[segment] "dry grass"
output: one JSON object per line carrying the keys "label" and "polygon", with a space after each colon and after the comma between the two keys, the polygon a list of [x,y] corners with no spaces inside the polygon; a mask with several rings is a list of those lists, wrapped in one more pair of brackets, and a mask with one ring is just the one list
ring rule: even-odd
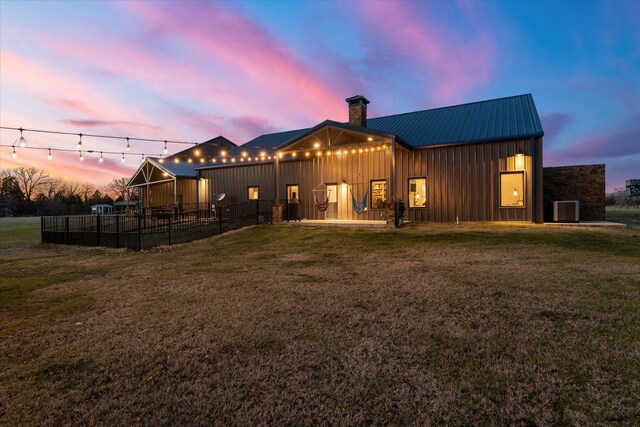
{"label": "dry grass", "polygon": [[1,278],[0,293],[0,425],[59,424],[188,424],[193,425],[297,424],[377,425],[382,424],[636,424],[640,414],[640,240],[637,230],[581,229],[477,224],[459,226],[426,224],[409,226],[400,231],[260,226],[200,242],[142,252],[39,245],[37,230],[0,221]]}

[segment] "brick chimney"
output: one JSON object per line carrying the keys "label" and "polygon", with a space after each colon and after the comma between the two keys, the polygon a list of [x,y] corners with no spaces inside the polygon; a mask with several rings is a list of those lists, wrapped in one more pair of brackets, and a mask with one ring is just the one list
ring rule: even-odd
{"label": "brick chimney", "polygon": [[367,127],[367,104],[369,104],[369,100],[364,97],[365,96],[358,95],[345,99],[349,107],[349,123],[358,126],[363,127]]}

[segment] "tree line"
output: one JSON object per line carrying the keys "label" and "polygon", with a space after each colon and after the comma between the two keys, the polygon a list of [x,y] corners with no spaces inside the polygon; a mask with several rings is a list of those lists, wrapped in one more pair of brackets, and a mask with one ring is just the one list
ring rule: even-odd
{"label": "tree line", "polygon": [[112,204],[117,201],[128,199],[134,199],[137,197],[127,187],[128,178],[124,177],[115,179],[105,186],[99,187],[86,182],[68,181],[55,177],[50,176],[46,171],[31,167],[21,167],[13,169],[0,169],[0,216],[65,215],[87,214],[91,212],[91,206],[98,204]]}

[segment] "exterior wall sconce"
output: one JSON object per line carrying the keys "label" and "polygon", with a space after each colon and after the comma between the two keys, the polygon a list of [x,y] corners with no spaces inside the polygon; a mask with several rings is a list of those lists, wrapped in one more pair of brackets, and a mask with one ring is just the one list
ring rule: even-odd
{"label": "exterior wall sconce", "polygon": [[525,168],[525,157],[523,153],[519,152],[515,155],[515,170],[524,170]]}

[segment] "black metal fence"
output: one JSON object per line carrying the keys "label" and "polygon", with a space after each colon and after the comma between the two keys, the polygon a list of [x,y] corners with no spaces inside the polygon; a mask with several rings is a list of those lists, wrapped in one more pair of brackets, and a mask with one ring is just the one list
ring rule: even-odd
{"label": "black metal fence", "polygon": [[116,215],[92,215],[41,217],[41,235],[43,243],[65,244],[87,246],[99,246],[140,250],[158,246],[189,242],[255,224],[271,222],[273,201],[258,200],[248,202],[169,214],[163,213],[132,216]]}

